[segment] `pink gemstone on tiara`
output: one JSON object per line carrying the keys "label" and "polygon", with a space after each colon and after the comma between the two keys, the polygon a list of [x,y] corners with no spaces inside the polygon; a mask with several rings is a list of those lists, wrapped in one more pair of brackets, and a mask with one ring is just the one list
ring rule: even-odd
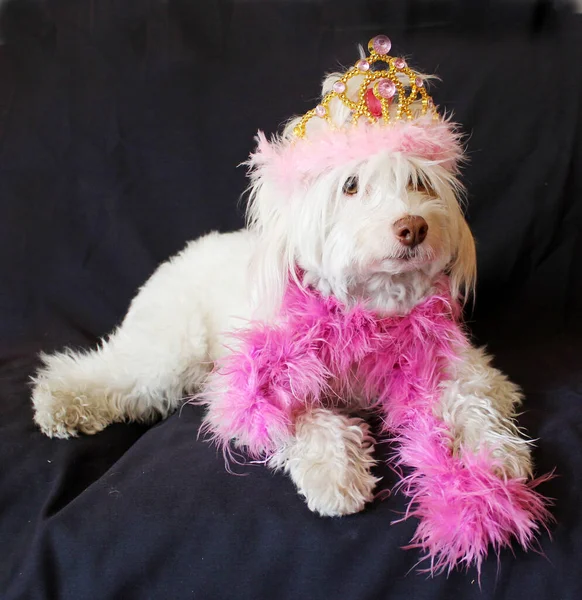
{"label": "pink gemstone on tiara", "polygon": [[317,116],[322,118],[325,117],[326,113],[326,108],[322,105],[320,104],[315,107],[315,113]]}
{"label": "pink gemstone on tiara", "polygon": [[420,77],[416,77],[415,82],[416,87],[420,88],[424,86],[424,82],[422,78]]}
{"label": "pink gemstone on tiara", "polygon": [[375,52],[380,55],[387,55],[391,48],[391,41],[387,36],[383,35],[379,35],[372,39],[372,46]]}
{"label": "pink gemstone on tiara", "polygon": [[356,63],[356,67],[361,71],[365,72],[369,70],[370,68],[370,64],[367,60],[363,59],[361,59]]}
{"label": "pink gemstone on tiara", "polygon": [[382,79],[377,85],[377,90],[380,96],[386,99],[392,98],[395,94],[397,90],[396,85],[391,81],[387,79]]}
{"label": "pink gemstone on tiara", "polygon": [[394,66],[398,69],[403,69],[407,66],[406,61],[402,58],[396,58],[394,61]]}
{"label": "pink gemstone on tiara", "polygon": [[333,85],[332,90],[333,88],[333,91],[339,94],[343,93],[346,89],[346,86],[344,82],[340,81],[336,81]]}

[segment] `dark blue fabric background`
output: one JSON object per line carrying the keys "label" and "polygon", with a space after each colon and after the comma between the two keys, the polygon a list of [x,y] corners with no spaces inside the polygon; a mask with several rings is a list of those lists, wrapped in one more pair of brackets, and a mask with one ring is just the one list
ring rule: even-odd
{"label": "dark blue fabric background", "polygon": [[[228,599],[271,600],[512,598],[579,600],[582,596],[581,472],[582,468],[582,69],[582,20],[560,2],[345,1],[15,0],[2,4],[0,59],[0,597],[4,599]],[[476,309],[467,316],[476,338],[497,354],[496,363],[525,388],[527,399],[520,422],[538,441],[535,456],[539,474],[556,467],[559,476],[541,491],[555,498],[553,536],[541,535],[541,554],[506,551],[485,563],[480,591],[473,571],[429,579],[415,572],[416,550],[402,551],[415,529],[414,521],[391,525],[406,506],[398,493],[371,505],[364,513],[336,521],[311,515],[287,479],[256,465],[237,469],[243,476],[229,475],[215,449],[196,439],[201,410],[189,406],[157,426],[115,425],[97,436],[68,441],[48,440],[33,427],[27,381],[37,363],[37,353],[68,345],[88,347],[120,321],[133,294],[158,265],[192,238],[213,229],[230,230],[243,224],[238,200],[245,187],[244,169],[237,168],[251,150],[256,129],[274,132],[282,121],[313,106],[323,73],[354,61],[356,45],[385,32],[413,66],[443,78],[433,91],[437,103],[452,111],[468,135],[468,217],[478,242],[479,280]],[[395,484],[394,473],[381,466],[382,490]]]}

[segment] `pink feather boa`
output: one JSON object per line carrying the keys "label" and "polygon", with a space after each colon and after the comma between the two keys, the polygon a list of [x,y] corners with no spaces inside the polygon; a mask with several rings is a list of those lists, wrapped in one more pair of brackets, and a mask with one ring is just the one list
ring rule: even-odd
{"label": "pink feather boa", "polygon": [[225,450],[233,440],[255,458],[266,458],[292,434],[295,416],[306,408],[335,395],[346,397],[357,387],[358,394],[366,399],[368,406],[381,414],[386,432],[394,436],[397,443],[396,464],[413,470],[398,485],[411,502],[405,517],[416,516],[420,521],[410,546],[420,548],[430,562],[429,572],[449,571],[457,565],[476,566],[479,571],[490,545],[497,552],[514,538],[526,549],[532,547],[536,533],[550,520],[545,501],[534,489],[541,480],[527,482],[522,479],[504,479],[496,475],[497,462],[486,452],[476,455],[465,450],[454,456],[449,449],[450,434],[445,423],[436,417],[433,408],[439,401],[441,384],[447,379],[451,364],[460,360],[460,352],[468,343],[459,323],[460,307],[449,295],[447,281],[442,280],[434,294],[403,317],[379,318],[360,304],[348,309],[332,297],[323,297],[317,292],[290,283],[277,325],[255,324],[238,334],[238,348],[227,356],[210,376],[202,401],[209,408],[204,427]]}

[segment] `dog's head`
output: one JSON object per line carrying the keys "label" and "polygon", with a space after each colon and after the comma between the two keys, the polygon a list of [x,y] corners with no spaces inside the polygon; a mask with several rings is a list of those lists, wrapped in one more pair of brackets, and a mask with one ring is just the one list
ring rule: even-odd
{"label": "dog's head", "polygon": [[[398,119],[399,105],[383,103],[383,109],[391,115],[383,122],[371,123],[369,119],[353,124],[354,104],[348,105],[333,96],[326,104],[324,118],[297,118],[290,122],[279,138],[269,141],[260,133],[257,150],[250,159],[251,193],[247,212],[249,225],[259,236],[256,277],[261,302],[277,307],[289,276],[301,269],[307,282],[345,302],[359,300],[384,313],[407,311],[429,291],[431,282],[443,272],[449,273],[452,295],[467,294],[473,288],[476,268],[474,243],[460,206],[462,188],[457,178],[457,167],[462,154],[459,139],[450,123],[428,110],[426,96],[408,104],[409,119]],[[345,93],[361,99],[363,76],[349,78]],[[325,79],[322,97],[331,92],[343,74],[333,74]]]}

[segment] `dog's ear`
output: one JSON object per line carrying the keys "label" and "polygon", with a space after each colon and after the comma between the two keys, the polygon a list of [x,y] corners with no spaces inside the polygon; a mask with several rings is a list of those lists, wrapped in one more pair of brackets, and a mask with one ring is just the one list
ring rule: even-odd
{"label": "dog's ear", "polygon": [[456,245],[452,261],[449,268],[451,285],[451,291],[453,298],[458,298],[461,294],[465,302],[474,293],[475,289],[477,265],[476,260],[476,250],[474,238],[466,221],[459,207],[458,212],[457,225]]}
{"label": "dog's ear", "polygon": [[280,305],[288,281],[290,266],[293,262],[289,247],[288,232],[288,222],[289,200],[270,177],[269,169],[262,169],[251,163],[250,177],[251,181],[246,212],[247,226],[257,239],[250,266],[251,289],[253,290],[253,302],[257,318],[266,319],[276,313]]}

